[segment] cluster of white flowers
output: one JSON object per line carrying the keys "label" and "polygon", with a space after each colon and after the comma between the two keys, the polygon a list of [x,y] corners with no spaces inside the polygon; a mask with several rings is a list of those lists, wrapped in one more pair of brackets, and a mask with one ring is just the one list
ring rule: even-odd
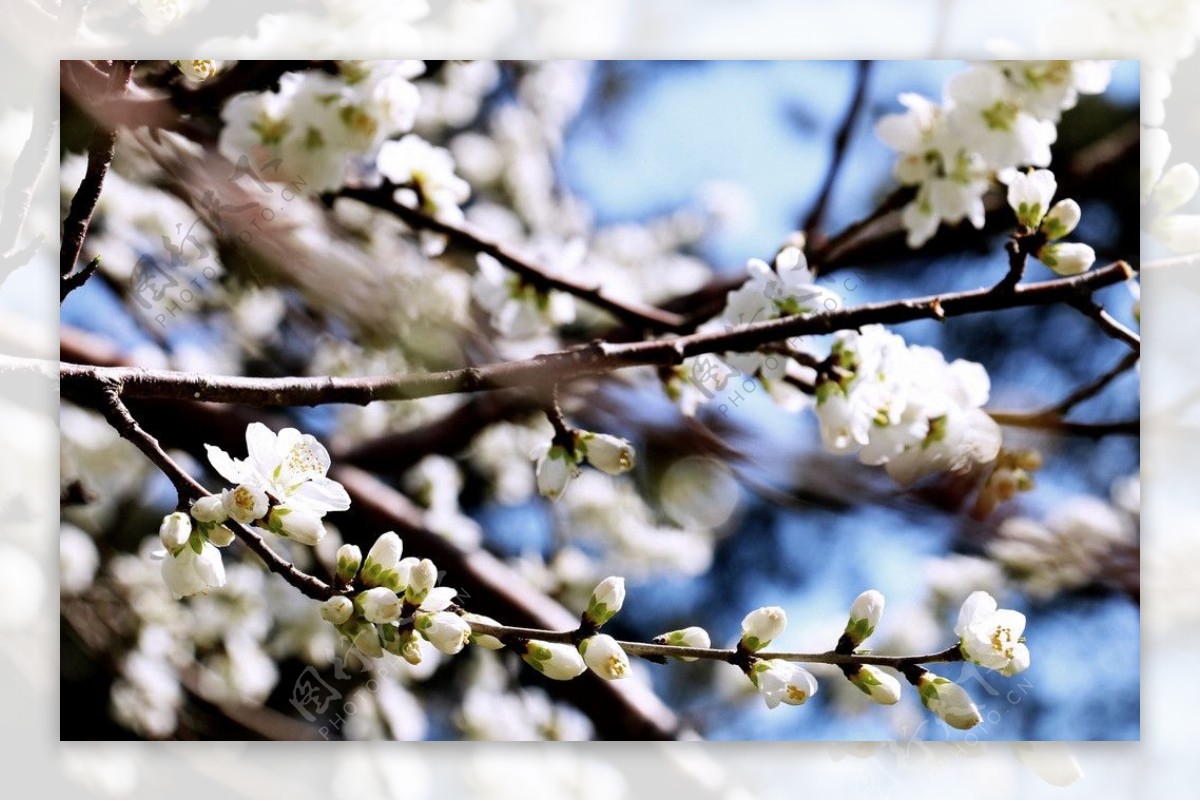
{"label": "cluster of white flowers", "polygon": [[[479,306],[489,313],[491,326],[504,337],[520,340],[545,335],[575,320],[576,312],[574,296],[558,291],[541,291],[505,268],[492,256],[480,253],[477,258],[478,269],[472,285],[472,294]],[[575,266],[582,255],[581,250],[576,257],[568,257],[570,264],[559,263],[559,268]]]}
{"label": "cluster of white flowers", "polygon": [[960,471],[995,460],[1002,442],[999,427],[982,408],[989,396],[990,382],[982,365],[959,359],[948,364],[939,350],[906,344],[903,339],[879,326],[865,326],[859,331],[839,332],[831,351],[832,369],[818,385],[816,411],[825,448],[834,453],[855,453],[864,464],[884,464],[894,480],[906,485],[931,472]]}
{"label": "cluster of white flowers", "polygon": [[[219,151],[235,164],[244,159],[267,180],[293,180],[316,193],[340,188],[347,180],[353,167],[368,176],[374,175],[374,163],[385,156],[384,144],[391,138],[412,129],[420,96],[411,80],[424,70],[420,61],[386,61],[382,62],[339,62],[338,75],[314,71],[287,73],[280,79],[278,91],[242,93],[233,97],[223,106]],[[427,170],[434,195],[421,201],[444,206],[461,191],[457,184],[446,180],[442,160],[434,149],[423,149],[418,145],[390,143],[384,161],[390,172],[419,184],[417,171]]]}
{"label": "cluster of white flowers", "polygon": [[901,155],[893,172],[902,185],[917,187],[917,195],[905,208],[902,216],[910,247],[917,248],[934,236],[940,224],[968,220],[978,229],[984,224],[983,196],[993,175],[1008,181],[1017,166],[1045,167],[1050,163],[1050,146],[1057,137],[1056,125],[1062,111],[1075,105],[1080,93],[1093,94],[1104,91],[1110,78],[1111,63],[1096,61],[1045,61],[978,63],[948,79],[941,105],[915,94],[901,94],[900,101],[909,111],[885,116],[875,126],[878,138]]}
{"label": "cluster of white flowers", "polygon": [[1044,168],[1025,173],[1017,172],[1009,181],[1007,199],[1024,231],[1036,232],[1041,242],[1035,253],[1036,258],[1060,275],[1076,275],[1086,271],[1095,261],[1095,253],[1091,247],[1082,243],[1064,243],[1056,241],[1074,231],[1081,218],[1081,209],[1073,199],[1062,199],[1051,208],[1050,203],[1057,189],[1057,182],[1052,172]]}
{"label": "cluster of white flowers", "polygon": [[212,467],[225,479],[235,484],[216,496],[208,495],[195,500],[188,513],[176,512],[164,517],[158,533],[164,549],[162,573],[168,587],[178,599],[225,585],[225,571],[218,547],[229,546],[235,535],[225,523],[228,519],[310,546],[316,546],[325,535],[324,514],[349,508],[349,498],[341,484],[326,477],[330,464],[328,452],[315,438],[288,427],[277,434],[261,423],[251,423],[246,432],[248,458],[236,460],[216,446],[206,445]]}

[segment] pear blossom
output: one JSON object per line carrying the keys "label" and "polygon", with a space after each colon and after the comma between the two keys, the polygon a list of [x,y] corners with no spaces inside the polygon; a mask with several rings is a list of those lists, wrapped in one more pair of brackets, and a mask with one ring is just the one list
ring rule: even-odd
{"label": "pear blossom", "polygon": [[611,435],[583,432],[576,439],[577,447],[588,463],[611,475],[618,475],[633,469],[636,453],[628,441]]}
{"label": "pear blossom", "polygon": [[598,584],[594,589],[590,597],[585,615],[588,621],[597,628],[605,624],[622,608],[625,598],[625,579],[617,576],[610,576]]}
{"label": "pear blossom", "polygon": [[[654,638],[653,643],[676,646],[707,649],[711,647],[711,640],[707,630],[697,626],[693,626],[668,632]],[[696,661],[698,657],[684,657],[677,657],[682,661]]]}
{"label": "pear blossom", "polygon": [[847,672],[847,677],[851,683],[867,695],[874,702],[883,705],[893,705],[899,701],[901,694],[901,685],[897,679],[879,668],[869,665],[860,665],[852,672]]}
{"label": "pear blossom", "polygon": [[220,497],[227,515],[240,523],[247,524],[257,521],[267,514],[270,507],[268,495],[258,487],[240,483],[237,487],[225,490]]}
{"label": "pear blossom", "polygon": [[215,524],[202,524],[201,529],[210,542],[214,545],[220,548],[229,546],[233,541],[235,537],[234,532],[227,525],[214,523]]}
{"label": "pear blossom", "polygon": [[223,523],[229,517],[222,500],[219,496],[205,495],[194,501],[190,509],[191,516],[200,523]]}
{"label": "pear blossom", "polygon": [[175,512],[164,517],[159,527],[159,538],[164,548],[170,553],[174,554],[187,545],[192,533],[191,517],[181,512]]}
{"label": "pear blossom", "polygon": [[335,625],[342,625],[349,621],[353,613],[354,604],[348,597],[336,595],[322,602],[320,611],[322,618]]}
{"label": "pear blossom", "polygon": [[357,574],[362,561],[361,549],[357,545],[345,544],[339,547],[335,555],[335,572],[338,579],[346,583],[351,582]]}
{"label": "pear blossom", "polygon": [[960,638],[960,646],[965,656],[974,663],[998,671],[1007,677],[1025,670],[1030,664],[1030,652],[1022,639],[1027,619],[1022,613],[1013,610],[999,609],[996,600],[986,591],[976,591],[970,595],[962,605],[954,631]]}
{"label": "pear blossom", "polygon": [[221,69],[221,62],[212,60],[176,60],[175,64],[181,73],[193,81],[202,82],[212,77]]}
{"label": "pear blossom", "polygon": [[[493,635],[480,633],[472,631],[470,637],[470,641],[474,644],[489,650],[500,650],[505,647],[504,643],[498,638]],[[493,626],[500,626],[499,622],[487,616],[474,613],[467,613],[462,616],[469,624],[476,623]]]}
{"label": "pear blossom", "polygon": [[358,594],[357,603],[362,608],[363,616],[369,623],[382,624],[395,622],[399,618],[403,603],[400,597],[393,591],[385,587],[375,587]]}
{"label": "pear blossom", "polygon": [[406,587],[406,600],[413,604],[422,604],[433,589],[438,576],[437,568],[430,559],[421,559],[411,567],[408,573],[407,580],[403,582]]}
{"label": "pear blossom", "polygon": [[376,160],[377,168],[382,175],[400,188],[396,192],[396,200],[404,205],[419,209],[444,222],[461,223],[463,216],[460,206],[470,197],[470,186],[455,174],[455,164],[450,152],[444,148],[434,146],[416,134],[409,134],[400,139],[384,142],[380,148]]}
{"label": "pear blossom", "polygon": [[917,680],[916,685],[923,705],[938,717],[954,728],[964,730],[972,728],[983,720],[978,709],[964,689],[950,680],[925,670]]}
{"label": "pear blossom", "polygon": [[989,168],[998,170],[1024,164],[1046,167],[1051,161],[1050,145],[1058,138],[1054,122],[1039,119],[1023,108],[1018,97],[1002,73],[985,64],[979,64],[951,77],[946,84],[946,97],[954,104],[947,113],[948,123],[956,138],[968,150],[979,154]]}
{"label": "pear blossom", "polygon": [[1017,173],[1008,184],[1007,202],[1016,214],[1019,224],[1033,230],[1037,229],[1050,206],[1050,202],[1058,188],[1054,173],[1044,168],[1026,173]]}
{"label": "pear blossom", "polygon": [[438,611],[429,613],[423,613],[416,615],[414,623],[415,629],[436,648],[443,653],[450,655],[459,653],[471,639],[471,625],[454,612]]}
{"label": "pear blossom", "polygon": [[598,634],[582,640],[579,645],[579,651],[588,667],[598,675],[607,680],[619,679],[629,675],[631,670],[629,660],[624,651],[613,637],[603,634]]}
{"label": "pear blossom", "polygon": [[1089,270],[1096,258],[1094,250],[1089,246],[1081,243],[1070,243],[1054,242],[1043,246],[1037,251],[1036,258],[1059,275],[1067,276],[1077,275]]}
{"label": "pear blossom", "polygon": [[563,643],[551,643],[533,640],[526,643],[522,659],[548,678],[556,680],[569,680],[578,676],[586,670],[587,666],[578,650],[574,646]]}
{"label": "pear blossom", "polygon": [[325,536],[326,530],[320,515],[305,509],[295,509],[284,506],[277,506],[271,509],[267,519],[267,529],[274,533],[308,546],[315,546]]}
{"label": "pear blossom", "polygon": [[857,647],[873,633],[881,618],[885,604],[884,596],[876,590],[868,590],[858,596],[852,604],[848,622],[845,629],[844,635],[853,647]]}
{"label": "pear blossom", "polygon": [[263,424],[255,422],[248,425],[246,434],[248,455],[246,459],[233,459],[221,449],[211,445],[205,445],[211,465],[222,477],[235,484],[247,485],[268,494],[275,502],[293,509],[301,509],[318,514],[349,509],[349,496],[341,484],[326,477],[331,463],[328,452],[314,436],[304,434],[293,428],[284,428],[276,434]]}
{"label": "pear blossom", "polygon": [[810,672],[796,664],[779,659],[757,660],[750,669],[749,676],[752,682],[762,695],[769,709],[774,709],[781,703],[792,705],[802,705],[817,692],[818,686],[815,678]]}
{"label": "pear blossom", "polygon": [[1081,219],[1081,210],[1077,202],[1072,199],[1068,198],[1057,202],[1045,216],[1041,224],[1041,230],[1050,239],[1061,239],[1074,231]]}
{"label": "pear blossom", "polygon": [[[395,584],[397,588],[402,585],[397,581],[389,581],[389,578],[394,578],[403,549],[402,541],[395,532],[386,532],[378,538],[369,551],[362,565],[361,575],[363,582],[369,586],[376,585],[388,585]],[[345,556],[351,557],[355,554],[346,553]]]}
{"label": "pear blossom", "polygon": [[740,643],[745,649],[753,652],[766,647],[773,640],[781,634],[786,626],[787,618],[786,613],[781,607],[773,606],[756,609],[749,614],[742,620],[742,634]]}
{"label": "pear blossom", "polygon": [[536,457],[536,479],[539,493],[551,500],[556,500],[562,495],[571,479],[579,474],[578,462],[575,456],[569,453],[562,446],[550,444],[544,447]]}
{"label": "pear blossom", "polygon": [[176,552],[168,550],[163,559],[161,571],[163,579],[174,598],[179,599],[225,586],[226,580],[226,573],[219,550],[208,541],[198,538],[192,538],[187,544]]}

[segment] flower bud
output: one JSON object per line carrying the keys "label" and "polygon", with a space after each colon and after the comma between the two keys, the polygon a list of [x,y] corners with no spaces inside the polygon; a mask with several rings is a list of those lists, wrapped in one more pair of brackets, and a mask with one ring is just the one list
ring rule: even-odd
{"label": "flower bud", "polygon": [[402,602],[395,592],[385,587],[375,587],[360,593],[357,597],[357,603],[362,609],[364,618],[370,623],[383,624],[395,622],[399,618],[402,607]]}
{"label": "flower bud", "polygon": [[406,584],[406,599],[413,604],[421,604],[426,598],[436,583],[437,577],[437,568],[430,559],[422,559],[413,566],[409,572]]}
{"label": "flower bud", "polygon": [[349,621],[353,613],[353,603],[348,597],[337,595],[328,599],[321,604],[321,616],[327,621],[334,625],[342,625]]}
{"label": "flower bud", "polygon": [[1065,276],[1079,275],[1089,269],[1095,260],[1095,252],[1090,246],[1080,243],[1051,243],[1040,248],[1036,255],[1041,262],[1058,274]]}
{"label": "flower bud", "polygon": [[598,634],[583,640],[579,646],[579,651],[588,667],[598,675],[607,680],[619,679],[629,675],[631,669],[628,657],[615,639],[608,635]]}
{"label": "flower bud", "polygon": [[1058,202],[1054,206],[1041,222],[1040,230],[1050,240],[1057,240],[1070,234],[1077,226],[1081,218],[1081,210],[1077,202],[1071,199],[1065,199]]}
{"label": "flower bud", "polygon": [[962,730],[970,729],[982,721],[980,712],[964,689],[950,680],[925,671],[916,683],[923,705],[950,726]]}
{"label": "flower bud", "polygon": [[174,554],[187,545],[192,532],[191,518],[187,514],[180,512],[174,512],[164,517],[160,525],[159,534],[161,543],[168,552]]}
{"label": "flower bud", "polygon": [[[693,626],[683,629],[670,631],[654,638],[653,642],[667,645],[698,648],[711,648],[710,636],[704,628]],[[677,657],[683,661],[696,661],[697,657],[686,657]]]}
{"label": "flower bud", "polygon": [[422,660],[422,640],[415,632],[407,631],[400,635],[400,643],[399,654],[405,661],[414,666],[420,664]]}
{"label": "flower bud", "polygon": [[[490,634],[485,634],[473,631],[470,637],[472,643],[488,650],[500,650],[504,648],[504,643],[498,638]],[[479,623],[492,626],[500,626],[499,622],[487,616],[471,613],[467,613],[462,617],[469,623]]]}
{"label": "flower bud", "polygon": [[749,672],[750,680],[763,696],[768,708],[774,709],[781,703],[792,705],[801,705],[817,692],[817,685],[814,675],[798,665],[779,659],[755,661]]}
{"label": "flower bud", "polygon": [[860,665],[856,672],[846,675],[853,685],[869,696],[873,702],[884,705],[892,705],[898,702],[901,694],[901,686],[899,681],[894,677],[880,669],[869,665]]}
{"label": "flower bud", "polygon": [[350,544],[343,544],[336,552],[335,572],[338,579],[344,583],[352,582],[360,567],[362,560],[361,550],[358,546]]}
{"label": "flower bud", "polygon": [[570,680],[584,672],[587,668],[582,656],[574,646],[563,643],[551,643],[539,641],[528,641],[525,646],[525,651],[522,655],[523,660],[548,678],[556,680]]}
{"label": "flower bud", "polygon": [[587,619],[597,628],[609,621],[622,607],[625,597],[625,583],[622,577],[613,576],[605,579],[596,586],[591,595],[586,612]]}
{"label": "flower bud", "polygon": [[439,611],[439,612],[419,614],[415,620],[415,629],[440,652],[450,655],[459,653],[469,641],[471,634],[470,624],[458,615],[452,612]]}
{"label": "flower bud", "polygon": [[618,475],[633,469],[635,462],[635,452],[628,441],[611,435],[587,432],[579,436],[579,445],[589,463],[595,467],[611,475]]}
{"label": "flower bud", "polygon": [[256,487],[243,484],[231,489],[225,490],[220,497],[228,516],[241,523],[248,524],[260,519],[267,513],[269,506],[269,500],[265,492]]}
{"label": "flower bud", "polygon": [[561,446],[552,446],[538,460],[536,466],[536,477],[539,494],[552,500],[557,500],[565,490],[569,482],[578,472],[576,461]]}
{"label": "flower bud", "polygon": [[324,536],[326,531],[320,515],[304,510],[293,509],[285,506],[279,506],[272,509],[268,518],[268,529],[277,534],[291,539],[304,545],[315,546]]}
{"label": "flower bud", "polygon": [[861,594],[853,602],[850,612],[849,620],[845,629],[844,637],[852,649],[857,647],[873,633],[883,613],[885,602],[884,596],[876,590],[871,589]]}
{"label": "flower bud", "polygon": [[383,654],[381,639],[375,625],[362,624],[353,637],[353,645],[363,656],[374,659],[381,658]]}
{"label": "flower bud", "polygon": [[229,516],[220,497],[209,495],[198,498],[191,506],[191,516],[201,523],[223,523]]}
{"label": "flower bud", "polygon": [[402,542],[396,532],[386,532],[378,538],[369,551],[362,568],[362,580],[369,585],[374,585],[382,583],[380,579],[382,574],[395,568],[402,553]]}
{"label": "flower bud", "polygon": [[747,651],[758,651],[765,647],[783,631],[786,625],[786,612],[781,608],[776,606],[759,608],[748,614],[742,622],[742,635],[740,643]]}
{"label": "flower bud", "polygon": [[1009,184],[1007,199],[1010,206],[1016,214],[1019,224],[1030,229],[1036,229],[1046,212],[1057,188],[1056,178],[1050,170],[1039,169],[1028,173],[1018,173]]}

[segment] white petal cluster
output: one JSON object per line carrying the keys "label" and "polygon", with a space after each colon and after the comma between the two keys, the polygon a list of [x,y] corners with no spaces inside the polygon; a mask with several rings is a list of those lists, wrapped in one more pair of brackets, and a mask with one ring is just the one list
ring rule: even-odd
{"label": "white petal cluster", "polygon": [[1010,676],[1025,670],[1030,665],[1030,652],[1022,640],[1027,618],[1021,613],[1013,610],[999,609],[996,601],[988,592],[976,591],[970,595],[962,605],[954,632],[960,639],[960,645],[964,655],[974,663]]}
{"label": "white petal cluster", "polygon": [[411,208],[418,209],[443,222],[460,223],[464,219],[461,207],[470,197],[470,185],[455,173],[455,161],[448,150],[431,144],[416,134],[408,134],[400,139],[385,142],[380,148],[376,160],[377,169],[383,177],[399,187],[394,198],[400,203]]}
{"label": "white petal cluster", "polygon": [[419,103],[418,91],[410,81],[424,70],[420,61],[375,61],[371,62],[340,62],[338,74],[332,75],[313,70],[284,74],[277,91],[244,93],[231,98],[221,111],[224,124],[217,143],[222,156],[235,163],[245,158],[263,181],[291,181],[312,192],[326,192],[343,186],[352,163],[366,165],[374,161],[385,141],[397,134],[411,130]]}
{"label": "white petal cluster", "polygon": [[1080,93],[1101,93],[1107,85],[1112,66],[1104,62],[991,62],[976,64],[948,79],[941,105],[912,93],[899,97],[907,112],[883,116],[875,128],[879,138],[900,155],[893,173],[903,185],[916,187],[917,195],[903,210],[902,221],[908,232],[908,245],[916,249],[933,237],[941,223],[956,224],[965,219],[978,229],[984,224],[983,194],[987,191],[991,177],[1024,165],[1043,167],[1050,163],[1050,146],[1057,138],[1056,124],[1062,111],[1074,106]]}
{"label": "white petal cluster", "polygon": [[774,709],[781,703],[792,705],[801,705],[808,701],[817,691],[818,687],[815,677],[807,670],[793,663],[778,659],[756,661],[748,672],[751,681],[761,694],[768,708]]}
{"label": "white petal cluster", "polygon": [[[221,494],[226,515],[244,524],[261,523],[266,531],[309,545],[315,545],[326,535],[322,519],[327,512],[349,509],[349,497],[341,484],[326,477],[331,463],[327,450],[313,436],[304,434],[293,428],[284,428],[277,434],[258,422],[249,425],[246,434],[248,458],[235,460],[217,446],[205,445],[210,462],[220,476],[237,485]],[[206,506],[201,513],[215,517],[217,511]]]}
{"label": "white petal cluster", "polygon": [[932,348],[906,345],[901,338],[879,326],[865,326],[859,331],[839,332],[833,346],[834,376],[818,385],[816,410],[824,446],[831,453],[855,453],[864,464],[885,464],[890,476],[906,485],[931,472],[958,471],[995,460],[1000,448],[1000,429],[982,409],[990,393],[990,381],[982,365],[960,359],[948,364],[940,352]]}
{"label": "white petal cluster", "polygon": [[580,474],[580,466],[584,461],[610,475],[619,475],[633,469],[636,459],[636,453],[628,440],[610,435],[577,430],[574,435],[573,452],[569,452],[566,447],[550,442],[542,445],[533,451],[537,487],[540,494],[552,500],[556,500],[561,497],[569,483]]}
{"label": "white petal cluster", "polygon": [[1057,183],[1053,173],[1045,168],[1026,172],[1016,172],[1007,177],[1008,183],[1007,199],[1021,226],[1029,231],[1038,230],[1047,241],[1036,251],[1037,258],[1060,275],[1076,275],[1089,269],[1095,260],[1094,250],[1088,245],[1080,243],[1064,243],[1056,241],[1072,232],[1081,220],[1081,209],[1073,199],[1062,199],[1051,208],[1050,203],[1057,189]]}

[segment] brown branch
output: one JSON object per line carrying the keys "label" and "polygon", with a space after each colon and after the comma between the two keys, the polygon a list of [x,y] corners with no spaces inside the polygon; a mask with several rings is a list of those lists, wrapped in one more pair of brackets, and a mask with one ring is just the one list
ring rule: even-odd
{"label": "brown branch", "polygon": [[1126,344],[1136,353],[1140,353],[1140,336],[1118,321],[1101,306],[1090,297],[1080,297],[1070,304],[1082,313],[1094,320],[1101,329],[1109,336]]}
{"label": "brown branch", "polygon": [[411,227],[445,236],[455,246],[473,252],[487,254],[518,275],[522,280],[540,291],[556,290],[570,294],[611,314],[619,320],[656,332],[678,332],[684,330],[685,320],[682,316],[650,306],[618,300],[604,293],[601,288],[588,286],[551,273],[547,268],[534,263],[511,248],[491,239],[467,224],[456,225],[439,220],[421,211],[396,202],[393,196],[398,187],[390,182],[378,188],[344,188],[338,196],[356,200],[393,214]]}
{"label": "brown branch", "polygon": [[1096,439],[1111,435],[1140,436],[1140,419],[1134,419],[1106,422],[1081,422],[1064,420],[1060,414],[1048,414],[1041,412],[1027,412],[997,411],[988,410],[988,414],[1000,425],[1022,428],[1044,430],[1059,434]]}
{"label": "brown branch", "polygon": [[118,386],[124,397],[154,397],[238,403],[260,406],[288,406],[342,403],[363,405],[380,400],[402,400],[466,392],[479,392],[521,386],[549,389],[552,384],[580,376],[600,374],[638,365],[673,366],[689,357],[716,352],[751,352],[766,344],[799,336],[823,334],[875,324],[895,324],[924,319],[942,319],[963,315],[1012,308],[1074,302],[1100,288],[1127,280],[1133,273],[1123,261],[1076,276],[1020,286],[1005,292],[983,289],[842,308],[815,315],[798,315],[736,327],[729,330],[623,344],[598,343],[526,359],[434,373],[345,378],[331,377],[248,378],[203,376],[172,371],[90,367],[64,363],[60,369],[62,394],[68,398],[91,391],[98,381]]}
{"label": "brown branch", "polygon": [[[60,276],[65,280],[73,271],[89,227],[92,216],[99,200],[104,180],[114,155],[117,135],[115,127],[106,125],[97,120],[89,147],[85,175],[70,205],[67,216],[63,223],[62,244],[60,251]],[[127,92],[135,61],[115,61],[107,78],[104,96],[108,99],[118,98]]]}
{"label": "brown branch", "polygon": [[801,225],[800,230],[807,235],[811,247],[819,244],[820,234],[828,204],[845,159],[851,135],[865,103],[872,61],[867,60],[855,61],[856,75],[852,97],[839,127],[835,135],[830,163],[813,206]]}
{"label": "brown branch", "polygon": [[1055,413],[1064,415],[1076,406],[1098,394],[1116,379],[1136,366],[1140,358],[1139,354],[1131,352],[1123,357],[1121,361],[1108,371],[1089,383],[1080,387],[1069,394],[1057,403],[1045,409],[1043,413]]}

